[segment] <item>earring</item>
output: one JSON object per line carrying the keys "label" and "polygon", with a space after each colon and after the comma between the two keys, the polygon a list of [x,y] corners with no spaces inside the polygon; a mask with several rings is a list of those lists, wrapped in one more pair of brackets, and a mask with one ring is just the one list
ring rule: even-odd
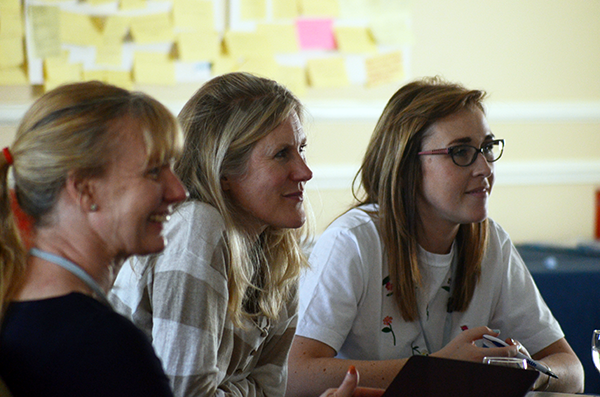
{"label": "earring", "polygon": [[98,209],[98,205],[94,203],[95,204],[91,204],[90,209],[91,212],[96,212]]}

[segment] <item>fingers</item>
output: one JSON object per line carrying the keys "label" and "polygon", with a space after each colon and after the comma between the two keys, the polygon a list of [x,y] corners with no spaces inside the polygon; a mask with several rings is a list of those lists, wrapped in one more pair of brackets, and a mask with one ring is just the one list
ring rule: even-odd
{"label": "fingers", "polygon": [[325,396],[338,397],[351,397],[356,389],[358,385],[359,376],[358,373],[353,365],[351,365],[340,387],[336,390],[328,390],[325,394]]}
{"label": "fingers", "polygon": [[353,397],[381,397],[385,391],[385,390],[381,389],[358,387],[352,396]]}

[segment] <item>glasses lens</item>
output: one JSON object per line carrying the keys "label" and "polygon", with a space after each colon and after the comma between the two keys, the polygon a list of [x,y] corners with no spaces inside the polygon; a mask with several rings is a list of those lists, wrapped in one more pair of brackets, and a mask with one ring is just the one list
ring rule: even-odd
{"label": "glasses lens", "polygon": [[502,141],[494,141],[484,145],[481,149],[482,153],[488,162],[492,162],[498,160],[502,154],[503,146]]}
{"label": "glasses lens", "polygon": [[460,166],[467,166],[473,163],[479,151],[474,147],[467,145],[460,145],[452,148],[451,155],[454,163]]}

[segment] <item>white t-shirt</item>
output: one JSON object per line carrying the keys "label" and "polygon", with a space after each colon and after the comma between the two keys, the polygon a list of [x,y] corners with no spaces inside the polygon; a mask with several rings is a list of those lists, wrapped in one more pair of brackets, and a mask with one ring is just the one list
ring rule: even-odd
{"label": "white t-shirt", "polygon": [[296,334],[323,342],[333,348],[340,358],[375,360],[405,358],[415,354],[432,353],[442,348],[447,319],[449,341],[465,329],[484,325],[501,331],[500,337],[504,339],[509,337],[520,341],[532,355],[565,336],[542,298],[528,270],[506,232],[490,219],[489,244],[482,265],[482,272],[469,308],[464,312],[453,312],[447,317],[446,309],[449,292],[449,282],[454,249],[447,255],[438,255],[419,250],[419,265],[424,278],[425,289],[418,291],[418,304],[421,321],[404,322],[391,293],[388,268],[378,230],[370,215],[363,210],[376,211],[377,206],[367,205],[350,211],[339,218],[325,231],[312,250],[310,261],[312,268],[302,281],[300,292],[300,319]]}

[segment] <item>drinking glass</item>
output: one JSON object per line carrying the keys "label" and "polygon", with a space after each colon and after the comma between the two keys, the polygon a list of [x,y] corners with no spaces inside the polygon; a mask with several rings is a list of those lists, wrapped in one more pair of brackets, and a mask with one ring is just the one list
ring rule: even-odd
{"label": "drinking glass", "polygon": [[527,362],[525,359],[514,357],[483,357],[483,363],[486,364],[504,366],[523,369],[527,369]]}
{"label": "drinking glass", "polygon": [[593,361],[598,371],[600,371],[600,330],[594,330],[593,333],[591,345],[592,351],[592,355]]}

